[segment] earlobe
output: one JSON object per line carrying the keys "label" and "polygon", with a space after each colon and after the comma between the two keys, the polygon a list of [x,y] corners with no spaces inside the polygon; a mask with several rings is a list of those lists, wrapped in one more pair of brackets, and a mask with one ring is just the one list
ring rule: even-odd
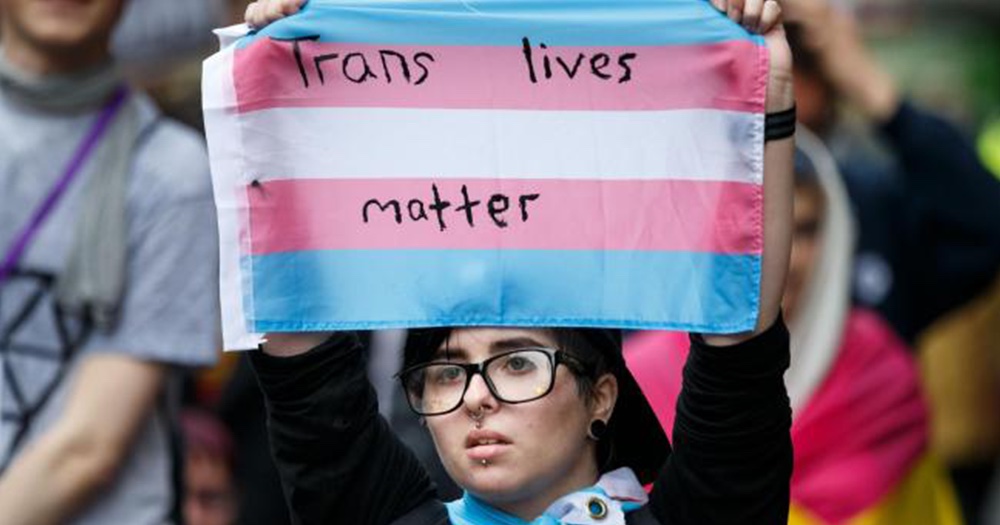
{"label": "earlobe", "polygon": [[609,421],[613,413],[618,395],[618,387],[617,378],[611,374],[606,374],[599,378],[594,386],[593,393],[592,419],[588,428],[587,437],[596,442],[600,442],[606,435]]}
{"label": "earlobe", "polygon": [[607,432],[607,424],[604,420],[596,419],[591,422],[588,431],[588,438],[594,441],[599,442],[604,439]]}

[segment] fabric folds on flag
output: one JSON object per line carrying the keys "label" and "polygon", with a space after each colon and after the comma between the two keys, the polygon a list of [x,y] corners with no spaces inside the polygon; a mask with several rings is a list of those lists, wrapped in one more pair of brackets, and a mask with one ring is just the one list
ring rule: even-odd
{"label": "fabric folds on flag", "polygon": [[757,318],[762,240],[763,119],[768,57],[763,43],[700,0],[379,1],[312,1],[302,12],[225,46],[205,63],[204,104],[220,223],[224,328],[227,349],[253,345],[261,332],[467,325],[664,328],[733,333],[753,328]]}

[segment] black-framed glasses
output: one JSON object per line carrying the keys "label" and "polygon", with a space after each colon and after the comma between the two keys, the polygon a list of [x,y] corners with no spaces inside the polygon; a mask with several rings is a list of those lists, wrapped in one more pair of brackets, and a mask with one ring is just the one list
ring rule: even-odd
{"label": "black-framed glasses", "polygon": [[430,416],[447,414],[459,408],[474,375],[481,375],[490,392],[497,400],[509,404],[525,403],[544,397],[552,391],[558,365],[565,364],[573,368],[579,368],[580,363],[564,351],[538,347],[531,347],[505,352],[491,357],[479,363],[461,363],[438,361],[417,365],[402,371],[399,375],[411,409],[420,416]]}

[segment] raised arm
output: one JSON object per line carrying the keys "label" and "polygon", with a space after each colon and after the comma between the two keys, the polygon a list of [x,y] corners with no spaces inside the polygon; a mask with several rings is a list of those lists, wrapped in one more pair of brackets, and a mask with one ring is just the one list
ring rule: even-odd
{"label": "raised arm", "polygon": [[[765,142],[764,155],[764,239],[761,284],[760,311],[756,328],[752,333],[738,334],[713,334],[704,336],[706,343],[716,346],[726,346],[740,343],[764,332],[778,317],[788,269],[792,229],[792,200],[794,185],[794,141],[790,138]],[[795,102],[792,75],[792,58],[781,21],[781,8],[776,0],[712,0],[712,4],[735,21],[764,36],[770,56],[767,90],[766,113],[775,113],[792,108]]]}
{"label": "raised arm", "polygon": [[[751,523],[758,525],[782,525],[787,524],[792,457],[790,432],[791,412],[782,376],[789,363],[789,337],[779,312],[790,250],[794,144],[791,138],[767,142],[765,146],[764,212],[765,219],[760,318],[754,332],[743,334],[692,336],[692,348],[684,370],[673,433],[673,452],[651,493],[651,509],[661,523],[675,525],[693,523],[704,525]],[[769,114],[793,107],[790,52],[780,21],[778,2],[715,0],[711,3],[738,22],[765,35],[771,57],[766,109]]]}
{"label": "raised arm", "polygon": [[297,525],[342,523],[384,525],[422,506],[436,518],[445,519],[444,507],[437,501],[433,486],[419,461],[396,437],[378,411],[375,391],[367,380],[364,351],[354,332],[340,332],[335,334],[277,334],[269,336],[261,352],[254,353],[251,358],[265,396],[272,451],[292,514],[292,522]]}

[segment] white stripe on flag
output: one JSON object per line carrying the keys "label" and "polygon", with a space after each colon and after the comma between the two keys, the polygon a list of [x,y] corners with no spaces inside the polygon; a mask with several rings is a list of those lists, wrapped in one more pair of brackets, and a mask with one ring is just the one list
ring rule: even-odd
{"label": "white stripe on flag", "polygon": [[354,108],[280,108],[233,116],[241,121],[247,180],[314,178],[563,178],[586,179],[672,179],[762,183],[763,115],[714,109],[655,111],[541,111]]}

